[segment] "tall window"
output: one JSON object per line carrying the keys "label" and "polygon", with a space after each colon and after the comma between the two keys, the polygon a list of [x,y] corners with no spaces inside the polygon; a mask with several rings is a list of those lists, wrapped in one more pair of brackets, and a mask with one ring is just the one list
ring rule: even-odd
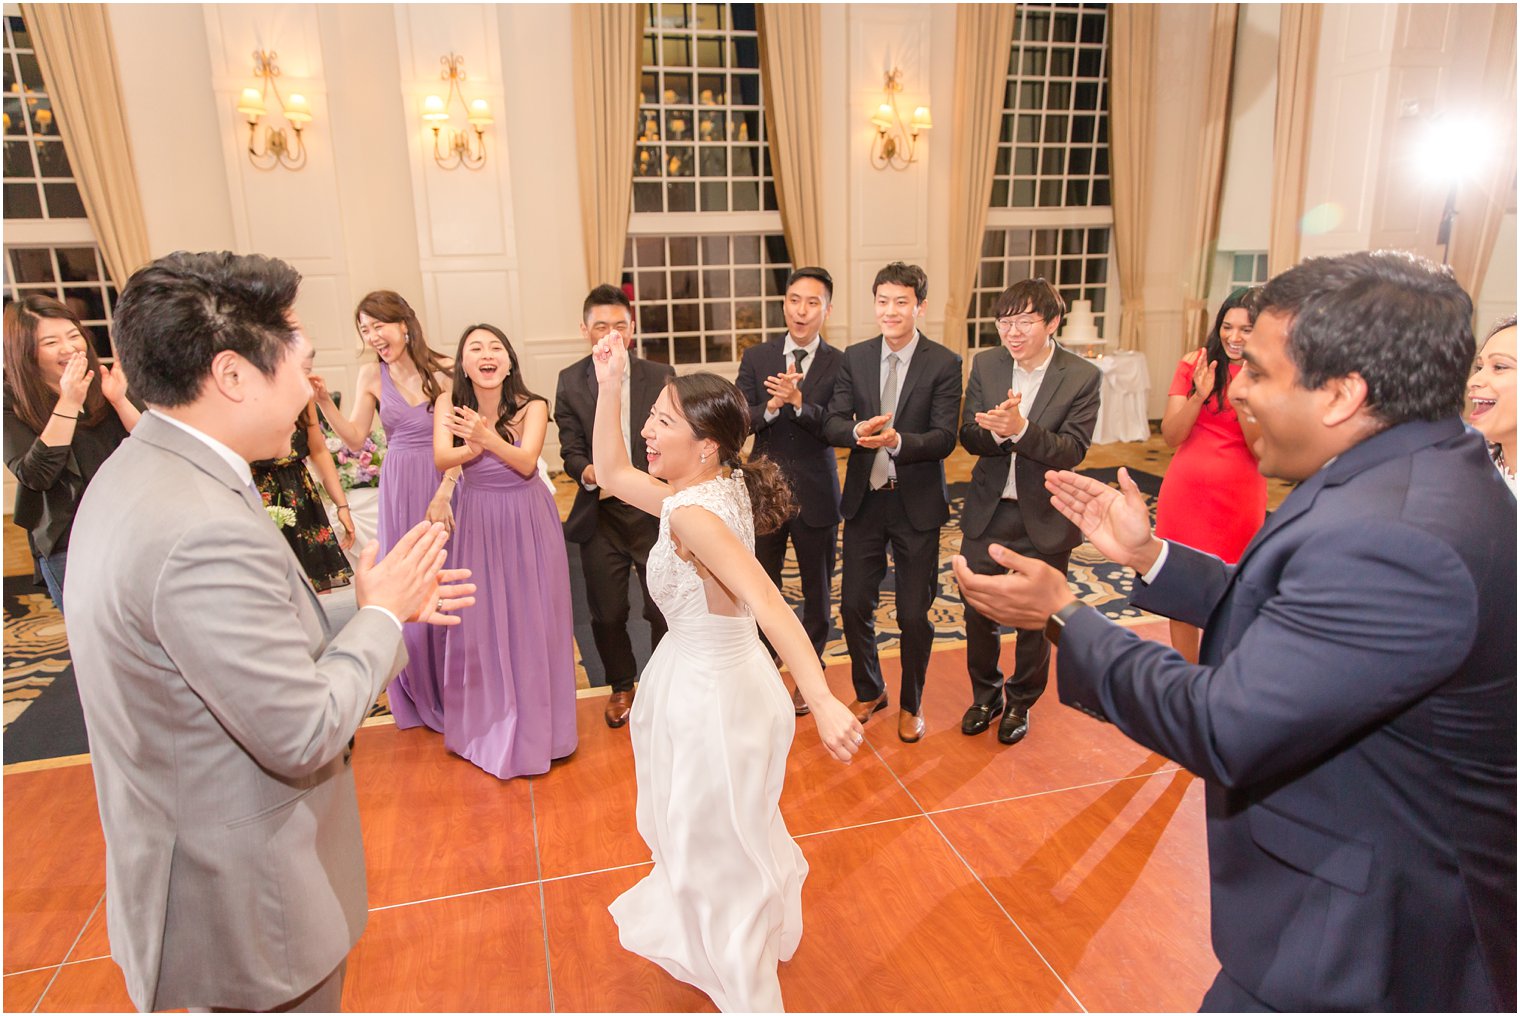
{"label": "tall window", "polygon": [[4,79],[3,108],[5,256],[3,260],[3,298],[6,303],[35,292],[53,296],[73,308],[90,333],[98,357],[113,359],[109,323],[117,294],[108,279],[61,139],[61,125],[46,93],[32,39],[21,16],[4,16]]}
{"label": "tall window", "polygon": [[646,11],[632,213],[624,261],[625,278],[634,288],[642,356],[679,366],[732,367],[746,348],[783,325],[784,284],[791,267],[784,240],[767,146],[755,4],[649,3]]}
{"label": "tall window", "polygon": [[1117,273],[1112,263],[1112,221],[1108,141],[1108,21],[1106,4],[1019,4],[1009,62],[987,228],[968,314],[968,348],[983,348],[998,344],[993,315],[996,298],[1007,286],[1025,278],[1042,277],[1051,282],[1069,305],[1077,299],[1090,300],[1100,333],[1117,302]]}

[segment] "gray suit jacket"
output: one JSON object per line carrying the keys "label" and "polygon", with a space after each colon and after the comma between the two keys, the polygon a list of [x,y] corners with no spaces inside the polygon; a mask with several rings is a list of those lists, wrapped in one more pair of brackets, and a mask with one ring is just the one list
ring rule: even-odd
{"label": "gray suit jacket", "polygon": [[147,413],[129,438],[101,468],[84,496],[74,525],[67,581],[71,650],[90,741],[98,801],[107,847],[107,913],[111,947],[135,1005],[144,1010],[195,1006],[264,1009],[297,997],[332,971],[357,941],[367,917],[363,853],[348,742],[386,683],[405,661],[398,628],[378,611],[361,611],[335,636],[284,538],[230,466],[200,440]]}

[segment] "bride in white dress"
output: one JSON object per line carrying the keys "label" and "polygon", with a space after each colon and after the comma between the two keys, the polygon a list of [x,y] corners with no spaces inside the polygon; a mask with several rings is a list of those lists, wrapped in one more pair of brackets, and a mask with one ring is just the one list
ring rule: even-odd
{"label": "bride in white dress", "polygon": [[755,524],[774,527],[785,517],[791,501],[773,463],[741,463],[740,449],[747,434],[747,410],[734,385],[710,373],[677,377],[662,391],[642,429],[650,457],[648,474],[632,467],[621,436],[621,384],[627,359],[625,339],[614,331],[593,349],[599,392],[592,447],[597,483],[613,495],[660,518],[659,538],[648,558],[649,589],[670,627],[643,673],[629,719],[637,785],[636,826],[653,854],[651,873],[610,905],[622,945],[707,993],[722,1011],[781,1011],[777,963],[793,955],[801,937],[801,886],[808,868],[778,809],[795,721],[791,699],[757,634],[757,620],[792,673],[830,753],[847,764],[864,739],[861,726],[827,687],[816,655],[801,624],[753,555]]}

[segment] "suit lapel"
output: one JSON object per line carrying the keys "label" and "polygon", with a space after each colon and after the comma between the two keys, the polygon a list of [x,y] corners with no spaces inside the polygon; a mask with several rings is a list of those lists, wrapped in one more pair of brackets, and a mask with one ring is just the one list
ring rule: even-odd
{"label": "suit lapel", "polygon": [[1057,391],[1060,387],[1066,371],[1067,365],[1060,349],[1055,348],[1034,401],[1026,414],[1026,419],[1039,422],[1044,426],[1043,421],[1037,421],[1051,403]]}
{"label": "suit lapel", "polygon": [[899,379],[899,389],[897,399],[899,410],[903,407],[909,394],[914,386],[927,370],[926,361],[928,357],[928,346],[929,340],[919,332],[919,342],[905,372]]}
{"label": "suit lapel", "polygon": [[863,406],[868,410],[856,414],[858,420],[866,420],[881,413],[882,349],[884,340],[880,335],[864,344],[864,359],[860,379],[864,392]]}
{"label": "suit lapel", "polygon": [[816,353],[801,386],[805,402],[813,392],[831,367],[838,352],[821,339]]}

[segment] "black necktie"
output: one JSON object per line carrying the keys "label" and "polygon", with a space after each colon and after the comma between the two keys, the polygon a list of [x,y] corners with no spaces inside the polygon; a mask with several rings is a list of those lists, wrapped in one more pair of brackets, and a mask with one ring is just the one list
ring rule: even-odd
{"label": "black necktie", "polygon": [[794,360],[793,368],[795,372],[802,373],[802,366],[809,353],[806,349],[800,348],[795,348],[792,353]]}

